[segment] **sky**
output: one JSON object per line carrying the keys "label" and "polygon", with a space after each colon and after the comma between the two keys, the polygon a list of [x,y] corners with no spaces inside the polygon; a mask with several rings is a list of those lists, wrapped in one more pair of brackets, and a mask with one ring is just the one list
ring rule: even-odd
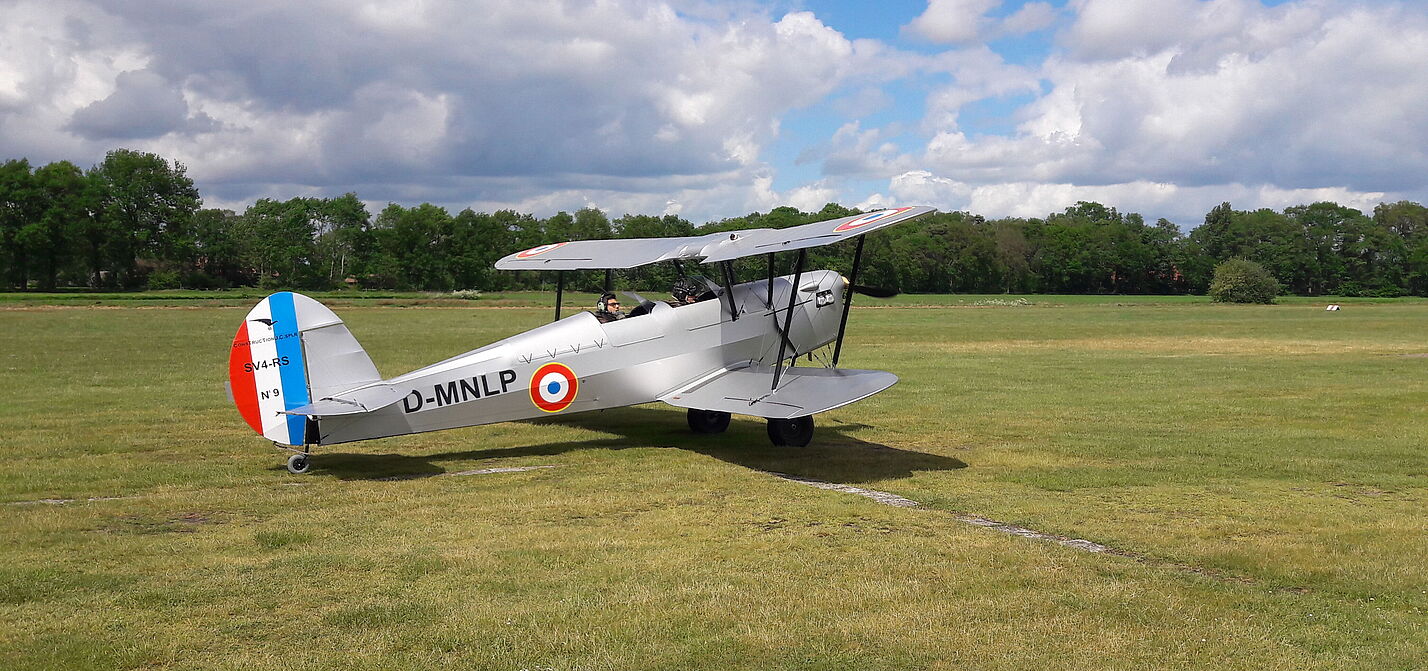
{"label": "sky", "polygon": [[593,206],[612,214],[675,214],[698,223],[789,205],[811,212],[831,201],[864,209],[920,204],[994,217],[1039,217],[1088,199],[1192,229],[1220,201],[1245,210],[1330,200],[1369,212],[1378,202],[1428,199],[1428,2],[1384,0],[778,0],[490,0],[244,0],[0,0],[0,157],[94,165],[114,147],[148,151],[183,162],[209,206],[242,210],[256,199],[357,194],[375,210],[389,202],[550,214]]}

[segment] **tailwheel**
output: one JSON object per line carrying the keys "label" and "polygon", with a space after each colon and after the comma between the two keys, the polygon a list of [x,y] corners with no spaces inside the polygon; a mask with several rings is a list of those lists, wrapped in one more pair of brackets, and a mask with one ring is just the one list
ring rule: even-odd
{"label": "tailwheel", "polygon": [[773,445],[804,447],[810,443],[814,429],[814,422],[812,416],[805,416],[791,419],[768,419],[768,435]]}
{"label": "tailwheel", "polygon": [[311,466],[309,455],[305,453],[298,453],[290,456],[287,462],[287,468],[291,474],[302,474],[306,473],[310,470]]}
{"label": "tailwheel", "polygon": [[689,409],[686,414],[689,427],[696,433],[703,434],[714,434],[724,432],[729,426],[731,417],[729,412]]}

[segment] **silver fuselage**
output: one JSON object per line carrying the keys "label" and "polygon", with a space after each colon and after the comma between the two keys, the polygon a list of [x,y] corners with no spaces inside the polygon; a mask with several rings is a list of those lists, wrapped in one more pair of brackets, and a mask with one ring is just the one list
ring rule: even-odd
{"label": "silver fuselage", "polygon": [[[768,302],[769,281],[761,280],[733,286],[736,319],[731,316],[727,295],[676,308],[657,301],[649,314],[602,324],[590,312],[581,312],[438,363],[375,384],[386,385],[402,395],[402,401],[368,413],[325,417],[320,420],[320,445],[626,406],[654,401],[674,389],[733,367],[752,363],[774,365],[779,357],[781,333],[794,287],[791,276],[773,278],[773,303]],[[847,284],[838,273],[824,270],[804,273],[798,281],[785,360],[832,342],[837,336]],[[578,387],[568,403],[553,413],[538,406],[533,376],[543,366],[555,362],[564,365],[578,380]]]}

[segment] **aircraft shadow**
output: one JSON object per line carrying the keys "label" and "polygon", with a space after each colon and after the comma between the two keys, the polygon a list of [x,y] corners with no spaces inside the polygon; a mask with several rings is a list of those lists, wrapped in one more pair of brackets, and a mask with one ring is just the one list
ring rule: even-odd
{"label": "aircraft shadow", "polygon": [[346,480],[402,479],[436,476],[448,472],[439,462],[556,455],[582,449],[618,449],[664,447],[688,450],[747,468],[845,484],[853,484],[908,477],[914,472],[955,470],[967,467],[966,463],[954,458],[900,449],[859,439],[852,434],[868,425],[823,420],[817,427],[811,446],[801,448],[773,446],[767,438],[765,421],[736,415],[725,434],[696,435],[687,428],[683,414],[650,407],[637,406],[584,413],[558,418],[527,420],[531,423],[575,426],[614,435],[615,437],[494,449],[464,450],[418,456],[317,451],[313,471]]}

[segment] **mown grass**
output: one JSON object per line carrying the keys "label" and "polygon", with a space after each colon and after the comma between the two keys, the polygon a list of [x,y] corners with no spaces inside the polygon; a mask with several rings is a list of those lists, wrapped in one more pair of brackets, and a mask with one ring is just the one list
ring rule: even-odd
{"label": "mown grass", "polygon": [[[11,306],[0,314],[0,666],[17,669],[95,668],[895,669],[1420,668],[1428,650],[1424,611],[1428,608],[1428,459],[1424,456],[1428,305],[1421,301],[1355,302],[1332,314],[1313,301],[1254,307],[1156,300],[1033,301],[1030,306],[936,306],[939,298],[855,312],[845,365],[894,370],[903,382],[881,395],[819,417],[817,442],[804,450],[772,448],[755,420],[740,417],[722,437],[693,437],[677,410],[652,406],[337,446],[319,452],[312,475],[288,476],[280,454],[247,432],[222,394],[226,344],[247,306],[147,309]],[[548,309],[412,309],[363,303],[339,310],[385,374],[402,372],[544,322]],[[952,512],[974,514],[1108,545],[1135,557],[1090,553],[965,525]],[[923,509],[900,509],[776,479],[769,470],[893,492],[924,503]],[[463,477],[379,478],[531,464],[556,468]]]}

